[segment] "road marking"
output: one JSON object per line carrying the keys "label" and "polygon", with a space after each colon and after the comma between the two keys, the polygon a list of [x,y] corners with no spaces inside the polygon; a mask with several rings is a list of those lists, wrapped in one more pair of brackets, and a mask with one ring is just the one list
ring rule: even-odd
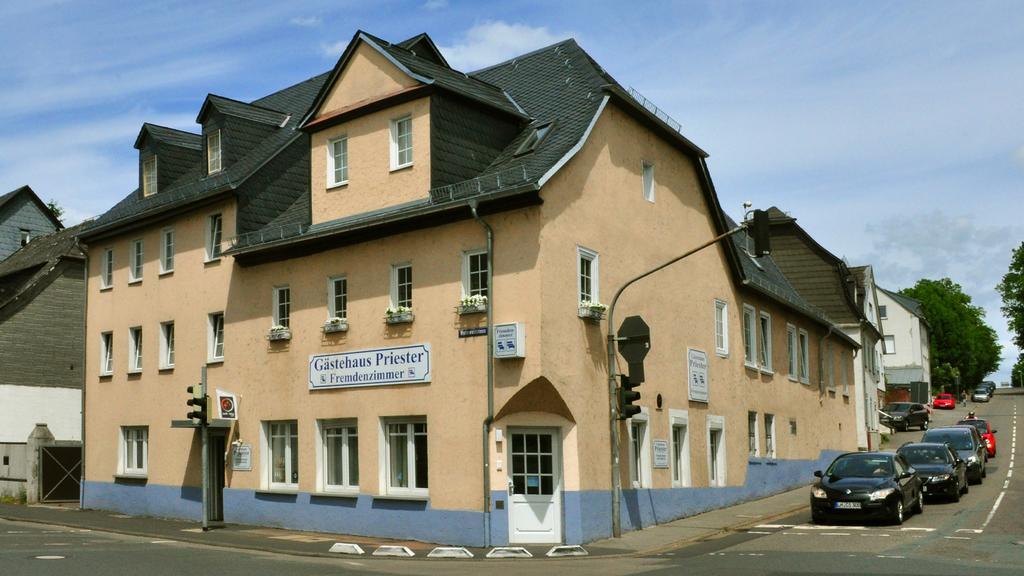
{"label": "road marking", "polygon": [[905,559],[905,556],[887,555],[877,555],[878,558],[900,559]]}
{"label": "road marking", "polygon": [[984,528],[989,524],[997,510],[1005,494],[1005,490],[999,494],[989,514],[981,527]]}
{"label": "road marking", "polygon": [[968,537],[958,536],[944,536],[944,539],[961,540],[970,540],[973,538]]}
{"label": "road marking", "polygon": [[935,528],[917,527],[903,527],[899,530],[906,532],[913,531],[919,531],[932,532],[936,530]]}
{"label": "road marking", "polygon": [[1008,488],[1009,484],[1009,480],[1005,480],[1007,481],[1004,481],[1003,488],[1004,490]]}
{"label": "road marking", "polygon": [[983,529],[959,529],[955,532],[962,533],[971,533],[978,534],[983,533]]}
{"label": "road marking", "polygon": [[1010,468],[1007,472],[1007,478],[1008,478],[1012,477],[1013,473],[1013,470],[1011,469]]}
{"label": "road marking", "polygon": [[746,532],[749,534],[769,535],[773,533],[772,532],[762,531],[758,531],[750,530]]}
{"label": "road marking", "polygon": [[834,532],[822,532],[821,535],[826,536],[848,536],[852,535],[850,533]]}
{"label": "road marking", "polygon": [[782,532],[783,535],[795,535],[804,536],[809,535],[808,533],[804,532]]}
{"label": "road marking", "polygon": [[178,541],[170,540],[155,540],[150,542],[150,544],[160,544],[171,543],[175,543]]}
{"label": "road marking", "polygon": [[34,559],[48,560],[65,559],[65,557],[63,556],[51,555],[43,555],[39,556],[35,556]]}
{"label": "road marking", "polygon": [[784,524],[763,524],[755,526],[755,528],[772,529],[779,529],[792,528],[796,525]]}
{"label": "road marking", "polygon": [[861,526],[836,526],[814,525],[798,525],[794,528],[800,530],[835,530],[839,529],[858,530],[865,530],[868,528]]}
{"label": "road marking", "polygon": [[863,533],[865,534],[860,534],[860,536],[865,537],[890,537],[891,535],[887,533]]}

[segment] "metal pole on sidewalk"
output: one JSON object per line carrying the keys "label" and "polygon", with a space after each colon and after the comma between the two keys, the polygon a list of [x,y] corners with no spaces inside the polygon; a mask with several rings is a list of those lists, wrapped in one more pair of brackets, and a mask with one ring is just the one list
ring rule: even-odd
{"label": "metal pole on sidewalk", "polygon": [[[200,422],[202,451],[201,458],[202,466],[201,464],[202,510],[202,527],[203,531],[209,531],[209,474],[210,468],[208,444],[208,430],[207,421]],[[202,397],[208,402],[207,391],[207,366],[201,367],[201,380],[200,384]]]}

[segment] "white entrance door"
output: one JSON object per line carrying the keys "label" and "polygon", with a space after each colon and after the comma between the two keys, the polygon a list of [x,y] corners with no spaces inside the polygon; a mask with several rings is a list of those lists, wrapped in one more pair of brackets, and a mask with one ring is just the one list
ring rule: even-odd
{"label": "white entrance door", "polygon": [[559,435],[557,430],[510,430],[509,477],[509,500],[510,542],[515,543],[562,543],[561,522],[561,470],[559,450]]}

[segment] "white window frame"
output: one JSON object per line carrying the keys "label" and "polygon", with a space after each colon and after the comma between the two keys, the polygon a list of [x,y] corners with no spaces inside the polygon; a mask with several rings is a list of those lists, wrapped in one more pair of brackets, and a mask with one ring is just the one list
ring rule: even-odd
{"label": "white window frame", "polygon": [[772,373],[773,369],[772,354],[773,356],[772,343],[772,322],[770,314],[762,310],[759,315],[758,328],[758,335],[760,343],[758,350],[758,363],[761,370],[766,373]]}
{"label": "white window frame", "polygon": [[[143,477],[148,475],[148,426],[122,426],[120,430],[118,468],[120,475],[137,476]],[[140,456],[138,448],[141,443],[141,454]],[[141,462],[138,461],[141,456]]]}
{"label": "white window frame", "polygon": [[[221,130],[218,129],[206,135],[208,170],[208,174],[214,174],[219,172],[223,169],[222,146],[222,139]],[[216,148],[213,147],[214,138],[216,138]]]}
{"label": "white window frame", "polygon": [[107,331],[100,334],[100,376],[108,376],[113,374],[113,332]]}
{"label": "white window frame", "polygon": [[[359,476],[362,467],[359,463],[358,444],[359,435],[357,419],[352,418],[342,419],[323,419],[317,420],[317,444],[319,448],[316,452],[317,478],[317,490],[321,492],[356,494],[359,490]],[[343,484],[329,484],[330,466],[329,430],[339,429],[343,430],[340,436],[341,441],[343,468]],[[352,447],[351,442],[352,438],[356,439],[355,456],[357,464],[357,477],[353,483],[350,464]],[[349,430],[355,429],[354,436]]]}
{"label": "white window frame", "polygon": [[[475,291],[471,289],[473,275],[481,275],[481,286],[487,283],[487,273],[489,266],[489,261],[486,250],[478,249],[465,251],[463,254],[462,263],[462,296],[463,298],[479,294],[486,297],[489,293],[489,286],[485,286],[481,289]],[[485,266],[482,270],[473,271],[472,264],[475,257],[483,256],[482,261]]]}
{"label": "white window frame", "polygon": [[[224,342],[223,342],[225,327],[223,312],[214,312],[207,315],[207,353],[207,363],[224,361]],[[220,333],[218,337],[218,334],[216,318],[220,318]],[[220,355],[217,354],[217,345],[220,344]]]}
{"label": "white window frame", "polygon": [[798,375],[799,381],[803,384],[809,384],[810,380],[809,369],[809,336],[806,330],[800,329],[798,332]]}
{"label": "white window frame", "polygon": [[32,239],[32,234],[30,229],[19,229],[20,242],[20,246],[24,246],[28,244]]}
{"label": "white window frame", "polygon": [[[580,302],[587,300],[594,302],[600,302],[599,259],[599,255],[596,251],[580,246],[576,246],[576,284],[577,300]],[[582,262],[585,260],[590,263],[590,294],[588,299],[582,287],[583,273],[583,267]]]}
{"label": "white window frame", "polygon": [[[416,424],[428,425],[426,417],[401,417],[399,418],[380,418],[379,451],[382,463],[379,467],[381,492],[388,495],[419,497],[427,497],[429,493],[429,426],[425,433],[428,443],[427,467],[428,471],[427,488],[415,487],[419,480],[416,476],[415,429]],[[406,429],[406,470],[408,474],[407,487],[391,486],[391,450],[389,425],[405,425],[411,427]]]}
{"label": "white window frame", "polygon": [[[641,412],[631,417],[628,425],[629,441],[630,483],[633,488],[651,488],[651,447],[649,414],[646,407],[641,407]],[[634,437],[634,427],[639,427],[641,435],[638,439]],[[639,447],[639,453],[636,452]]]}
{"label": "white window frame", "polygon": [[[727,485],[727,444],[726,439],[725,416],[709,415],[706,418],[706,435],[708,479],[708,487],[723,487]],[[712,458],[711,441],[712,431],[720,431],[720,440],[717,446],[717,453]]]}
{"label": "white window frame", "polygon": [[142,239],[137,239],[132,241],[129,255],[130,259],[129,266],[129,284],[139,283],[143,280],[144,264],[144,244]]}
{"label": "white window frame", "polygon": [[221,213],[212,214],[207,217],[205,234],[206,238],[205,258],[205,262],[211,262],[219,260],[222,254],[221,247],[223,240],[223,218]]}
{"label": "white window frame", "polygon": [[888,319],[887,310],[887,305],[880,304],[879,307],[879,315],[882,320],[884,320]]}
{"label": "white window frame", "polygon": [[[392,171],[399,170],[413,165],[413,136],[412,115],[406,115],[391,120],[390,125],[390,165]],[[408,124],[408,148],[400,148],[399,141],[399,128],[401,124],[407,122]],[[409,157],[407,162],[400,162],[400,156],[404,150],[408,150]]]}
{"label": "white window frame", "polygon": [[715,348],[716,354],[722,357],[727,357],[729,353],[728,309],[728,303],[722,300],[716,299],[714,303],[715,305]]}
{"label": "white window frame", "polygon": [[[747,436],[748,442],[748,456],[756,458],[761,456],[760,441],[760,430],[759,417],[757,411],[748,411],[747,414],[748,432]],[[751,451],[750,443],[752,439],[753,443],[753,448]],[[751,439],[751,431],[753,435]]]}
{"label": "white window frame", "polygon": [[166,274],[174,271],[175,247],[175,231],[173,227],[168,227],[161,230],[160,255],[160,274]]}
{"label": "white window frame", "polygon": [[786,323],[787,339],[788,375],[790,381],[799,382],[798,373],[798,346],[797,329],[793,324]]}
{"label": "white window frame", "polygon": [[[272,311],[273,325],[290,328],[291,306],[292,302],[289,285],[273,286],[272,293],[273,308]],[[286,308],[286,315],[282,315],[281,310],[283,304]],[[282,295],[287,291],[287,300],[282,299]]]}
{"label": "white window frame", "polygon": [[142,172],[142,185],[144,198],[158,193],[158,159],[156,154],[143,161]]}
{"label": "white window frame", "polygon": [[[347,185],[349,181],[349,172],[348,151],[347,147],[348,139],[347,135],[342,135],[328,140],[326,152],[327,156],[327,171],[326,180],[328,188],[338,187]],[[337,164],[337,155],[335,151],[335,147],[338,143],[342,144],[343,151],[340,155],[342,156],[344,164],[340,168]],[[339,169],[343,171],[343,179],[338,180],[337,175]]]}
{"label": "white window frame", "polygon": [[[669,441],[672,455],[672,487],[688,487],[692,485],[691,469],[690,430],[687,410],[669,409],[670,437]],[[677,447],[676,438],[676,429],[683,429],[682,445]]]}
{"label": "white window frame", "polygon": [[160,323],[160,357],[159,368],[162,370],[173,369],[175,365],[175,323],[171,321]]}
{"label": "white window frame", "polygon": [[883,350],[885,355],[891,355],[896,353],[895,344],[895,335],[883,335]]}
{"label": "white window frame", "polygon": [[143,335],[141,326],[129,327],[129,356],[128,373],[138,373],[142,371],[142,355],[144,351],[143,346]]}
{"label": "white window frame", "polygon": [[642,177],[643,195],[646,200],[651,203],[655,203],[655,184],[654,163],[650,161],[644,160],[642,163]]}
{"label": "white window frame", "polygon": [[[327,302],[329,317],[335,317],[347,320],[348,291],[347,288],[347,275],[336,275],[328,278],[327,295],[328,302]],[[344,291],[342,295],[344,303],[344,307],[340,312],[337,308],[337,296],[339,295],[337,289],[337,282],[342,282]]]}
{"label": "white window frame", "polygon": [[757,370],[758,366],[757,359],[758,355],[757,340],[757,313],[754,307],[747,304],[743,304],[742,309],[742,324],[744,347],[744,366]]}
{"label": "white window frame", "polygon": [[[299,470],[293,470],[292,455],[293,448],[291,438],[299,439],[299,430],[297,420],[270,420],[262,422],[261,431],[261,454],[265,456],[265,464],[261,466],[262,474],[262,485],[271,490],[293,491],[298,489],[298,477],[295,482],[291,481],[292,473],[298,474]],[[285,482],[273,482],[274,455],[272,451],[273,441],[273,426],[282,424],[295,427],[286,430],[284,448],[284,462]],[[300,469],[298,460],[301,455],[301,450],[297,449],[295,466]]]}
{"label": "white window frame", "polygon": [[765,444],[765,457],[776,460],[778,451],[775,421],[775,414],[765,413],[764,418]]}
{"label": "white window frame", "polygon": [[[400,306],[405,306],[412,309],[414,304],[413,292],[414,282],[412,275],[412,266],[411,262],[402,262],[404,263],[393,264],[391,268],[390,289],[390,305],[392,309],[396,309]],[[399,279],[400,270],[410,269],[410,276],[408,284],[409,287],[408,300],[400,300]]]}
{"label": "white window frame", "polygon": [[105,248],[101,262],[102,268],[100,272],[100,277],[101,289],[107,289],[113,286],[113,248]]}

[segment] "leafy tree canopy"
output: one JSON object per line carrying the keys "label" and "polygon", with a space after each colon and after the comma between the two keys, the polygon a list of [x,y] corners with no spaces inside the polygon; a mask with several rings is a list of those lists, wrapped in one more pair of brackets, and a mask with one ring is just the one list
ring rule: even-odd
{"label": "leafy tree canopy", "polygon": [[984,322],[984,309],[972,304],[970,296],[964,293],[961,287],[947,278],[937,280],[921,279],[911,288],[901,290],[902,294],[912,297],[921,302],[925,317],[930,327],[930,350],[932,371],[942,378],[948,378],[952,374],[959,373],[962,385],[969,386],[979,383],[989,374],[997,369],[1001,358],[1001,348],[994,330]]}
{"label": "leafy tree canopy", "polygon": [[1010,265],[1000,284],[996,287],[1002,297],[1003,304],[1001,309],[1008,322],[1009,327],[1014,343],[1018,349],[1024,350],[1024,242],[1013,250]]}

